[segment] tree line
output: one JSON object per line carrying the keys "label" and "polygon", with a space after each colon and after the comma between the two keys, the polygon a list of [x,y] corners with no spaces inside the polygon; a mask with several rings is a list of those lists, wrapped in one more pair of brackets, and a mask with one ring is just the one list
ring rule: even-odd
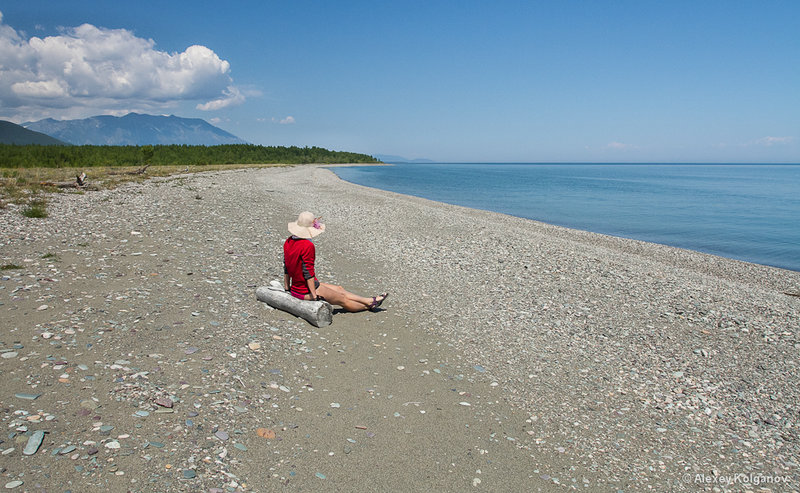
{"label": "tree line", "polygon": [[236,164],[307,164],[376,163],[381,162],[370,155],[339,151],[333,151],[318,147],[299,147],[265,146],[246,144],[203,146],[177,145],[111,146],[94,146],[90,145],[72,146],[20,145],[0,144],[0,167],[19,168],[45,167],[49,168],[72,167],[165,165],[213,165]]}

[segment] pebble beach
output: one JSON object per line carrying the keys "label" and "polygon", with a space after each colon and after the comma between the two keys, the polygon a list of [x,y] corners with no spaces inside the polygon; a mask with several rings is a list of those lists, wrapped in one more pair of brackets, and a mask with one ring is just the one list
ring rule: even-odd
{"label": "pebble beach", "polygon": [[[505,215],[453,206],[346,183],[323,166],[295,166],[179,175],[101,191],[52,195],[45,219],[25,218],[13,204],[0,210],[0,374],[0,484],[12,491],[200,491],[212,493],[251,491],[800,491],[800,273],[665,246],[568,229]],[[379,312],[335,313],[332,325],[320,328],[257,301],[254,290],[282,277],[282,247],[287,223],[305,209],[323,218],[327,231],[316,239],[318,278],[363,295],[391,292]]]}

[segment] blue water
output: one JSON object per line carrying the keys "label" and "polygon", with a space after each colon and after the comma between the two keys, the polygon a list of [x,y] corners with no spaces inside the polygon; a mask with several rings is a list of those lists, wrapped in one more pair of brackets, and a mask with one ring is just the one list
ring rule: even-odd
{"label": "blue water", "polygon": [[404,164],[333,168],[337,175],[353,183],[463,206],[499,212],[568,227],[669,245],[751,262],[800,271],[800,165],[552,164]]}

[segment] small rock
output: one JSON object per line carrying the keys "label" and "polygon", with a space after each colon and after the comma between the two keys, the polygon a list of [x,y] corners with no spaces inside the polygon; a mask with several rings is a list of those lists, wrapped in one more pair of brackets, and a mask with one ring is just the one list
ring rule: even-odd
{"label": "small rock", "polygon": [[41,445],[45,435],[44,431],[35,431],[29,438],[23,450],[23,455],[32,455],[36,453]]}
{"label": "small rock", "polygon": [[80,407],[85,408],[83,409],[93,410],[100,406],[100,405],[93,400],[89,399],[85,399],[80,402]]}
{"label": "small rock", "polygon": [[41,396],[41,394],[40,394],[19,393],[18,393],[14,396],[20,399],[29,400],[34,400]]}
{"label": "small rock", "polygon": [[256,431],[257,435],[261,437],[269,440],[277,438],[276,437],[276,435],[274,431],[270,429],[266,428],[258,428]]}
{"label": "small rock", "polygon": [[173,402],[171,399],[164,397],[160,398],[156,398],[154,402],[158,405],[167,408],[172,408],[173,406]]}

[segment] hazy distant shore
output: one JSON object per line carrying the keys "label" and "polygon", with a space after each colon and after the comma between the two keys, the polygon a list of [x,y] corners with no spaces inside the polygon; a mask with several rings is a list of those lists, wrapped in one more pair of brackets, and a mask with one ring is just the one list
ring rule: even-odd
{"label": "hazy distant shore", "polygon": [[[4,423],[21,419],[16,410],[54,415],[25,426],[48,431],[42,451],[31,457],[21,455],[25,432],[6,440],[5,476],[53,488],[69,481],[92,489],[146,489],[153,479],[167,492],[225,487],[261,491],[287,484],[308,488],[460,491],[477,486],[497,490],[558,490],[562,489],[690,491],[712,487],[696,480],[704,475],[760,474],[785,481],[775,490],[798,489],[798,350],[800,346],[800,297],[800,273],[730,260],[690,251],[563,228],[505,215],[448,205],[346,183],[323,167],[300,166],[180,176],[101,192],[53,197],[49,219],[24,219],[11,207],[1,211],[0,263],[21,267],[3,271],[0,308],[6,328],[0,351],[18,353],[0,361]],[[306,209],[322,216],[328,230],[316,240],[319,278],[365,294],[390,291],[384,312],[372,314],[336,314],[332,327],[317,329],[255,301],[254,288],[281,276],[281,245],[287,222]],[[156,397],[171,397],[174,413],[153,402]],[[76,457],[52,452],[74,444]],[[264,439],[258,428],[272,429],[279,439]],[[13,397],[19,394],[42,393],[34,402]],[[115,427],[101,434],[97,422]]]}

